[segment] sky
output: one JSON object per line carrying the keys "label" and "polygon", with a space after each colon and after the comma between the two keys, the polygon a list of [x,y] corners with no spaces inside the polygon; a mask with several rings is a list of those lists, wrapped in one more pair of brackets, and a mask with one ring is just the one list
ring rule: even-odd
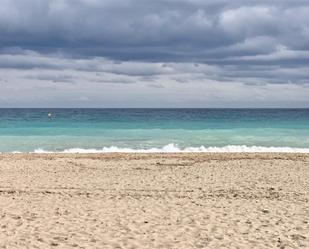
{"label": "sky", "polygon": [[192,107],[309,107],[309,0],[303,0],[124,0],[0,0],[0,107],[156,107],[168,107],[173,108]]}

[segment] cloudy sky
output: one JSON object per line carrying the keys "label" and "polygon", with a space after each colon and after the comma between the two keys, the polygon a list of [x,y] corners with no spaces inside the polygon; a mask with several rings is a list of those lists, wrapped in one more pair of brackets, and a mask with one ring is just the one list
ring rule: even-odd
{"label": "cloudy sky", "polygon": [[309,107],[309,0],[128,0],[0,0],[0,107]]}

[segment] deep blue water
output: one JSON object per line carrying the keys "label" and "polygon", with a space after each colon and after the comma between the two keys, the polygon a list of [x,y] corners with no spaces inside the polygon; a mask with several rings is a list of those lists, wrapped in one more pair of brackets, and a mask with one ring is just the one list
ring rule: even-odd
{"label": "deep blue water", "polygon": [[[240,146],[244,145],[248,146],[309,148],[309,109],[0,109],[0,152],[7,152],[15,151],[30,152],[40,149],[48,151],[62,151],[73,148],[102,150],[102,148],[110,147],[139,149],[161,148],[166,145],[173,144],[179,148],[194,147],[222,147],[230,145]],[[53,114],[51,118],[47,117],[49,113]]]}

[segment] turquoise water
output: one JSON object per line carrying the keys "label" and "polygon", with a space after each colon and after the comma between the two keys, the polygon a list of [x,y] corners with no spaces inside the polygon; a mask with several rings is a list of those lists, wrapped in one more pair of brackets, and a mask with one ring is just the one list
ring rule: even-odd
{"label": "turquoise water", "polygon": [[[120,151],[125,148],[135,150],[149,150],[155,148],[159,150],[183,150],[189,147],[199,150],[215,146],[218,151],[222,148],[248,148],[255,146],[267,148],[272,147],[280,148],[284,147],[309,149],[309,109],[0,109],[0,152],[11,152],[16,151],[23,152],[46,151],[59,152],[71,149],[76,152],[85,150],[108,151]],[[51,118],[47,117],[49,113],[53,114]]]}

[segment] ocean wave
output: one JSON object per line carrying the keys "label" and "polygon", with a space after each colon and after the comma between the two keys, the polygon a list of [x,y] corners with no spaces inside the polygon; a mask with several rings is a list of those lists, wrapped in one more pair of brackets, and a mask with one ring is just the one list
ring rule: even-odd
{"label": "ocean wave", "polygon": [[231,145],[220,147],[206,147],[202,146],[198,147],[191,147],[181,148],[174,144],[169,144],[160,148],[140,149],[125,148],[121,148],[114,146],[108,147],[104,147],[101,149],[88,149],[76,148],[66,149],[62,151],[50,151],[39,149],[34,150],[34,153],[188,153],[192,152],[197,153],[237,153],[241,152],[252,153],[267,153],[272,152],[277,153],[275,152],[292,153],[309,153],[309,148],[303,148],[281,147],[269,147],[257,146],[235,145]]}

